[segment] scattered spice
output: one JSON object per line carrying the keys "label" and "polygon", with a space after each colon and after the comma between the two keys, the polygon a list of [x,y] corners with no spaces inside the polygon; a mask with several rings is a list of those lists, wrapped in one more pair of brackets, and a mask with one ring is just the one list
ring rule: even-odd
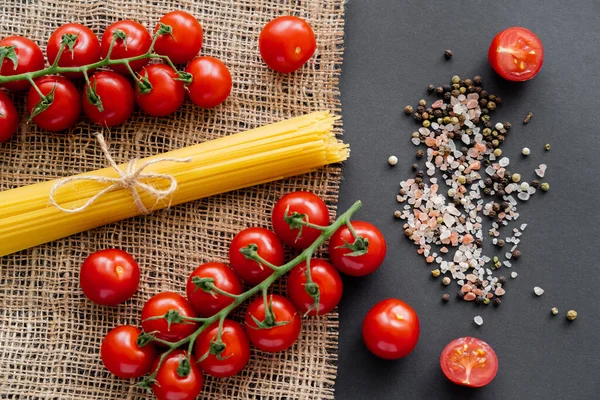
{"label": "scattered spice", "polygon": [[541,184],[541,190],[545,192],[547,192],[550,188],[550,187],[549,183],[545,182]]}
{"label": "scattered spice", "polygon": [[551,149],[551,145],[549,144],[545,144],[544,148],[545,148],[546,151],[549,151]]}
{"label": "scattered spice", "polygon": [[441,271],[438,269],[436,269],[431,271],[432,276],[436,278],[440,276],[441,275]]}
{"label": "scattered spice", "polygon": [[406,105],[404,109],[404,113],[407,115],[411,115],[413,112],[413,107],[410,105]]}
{"label": "scattered spice", "polygon": [[566,315],[566,318],[570,321],[572,321],[576,319],[577,317],[577,312],[574,310],[569,310]]}
{"label": "scattered spice", "polygon": [[519,259],[521,255],[521,254],[520,250],[516,249],[514,250],[513,250],[511,254],[513,259]]}
{"label": "scattered spice", "polygon": [[426,105],[427,104],[425,99],[420,99],[418,103],[419,105],[420,106],[425,107]]}
{"label": "scattered spice", "polygon": [[442,301],[444,302],[448,302],[450,298],[450,295],[448,293],[444,293],[442,296]]}
{"label": "scattered spice", "polygon": [[528,113],[523,121],[523,124],[528,124],[533,116],[533,113],[532,112],[528,112]]}
{"label": "scattered spice", "polygon": [[429,84],[427,90],[429,93],[433,93],[435,89],[435,86],[433,84]]}
{"label": "scattered spice", "polygon": [[400,219],[402,214],[403,213],[399,210],[395,210],[393,214],[396,219]]}
{"label": "scattered spice", "polygon": [[451,278],[449,277],[444,277],[442,281],[443,285],[447,286],[450,285],[451,282]]}
{"label": "scattered spice", "polygon": [[389,157],[388,160],[389,165],[394,166],[398,163],[398,158],[395,156],[393,155]]}
{"label": "scattered spice", "polygon": [[452,58],[453,54],[454,53],[450,50],[445,50],[444,55],[445,59],[448,60]]}
{"label": "scattered spice", "polygon": [[557,307],[553,307],[551,310],[551,314],[553,315],[557,315],[559,312],[559,311]]}
{"label": "scattered spice", "polygon": [[522,150],[522,154],[525,156],[531,155],[530,154],[530,149],[526,147],[525,146]]}
{"label": "scattered spice", "polygon": [[420,149],[416,151],[416,156],[418,159],[423,158],[425,154],[423,150],[421,149]]}

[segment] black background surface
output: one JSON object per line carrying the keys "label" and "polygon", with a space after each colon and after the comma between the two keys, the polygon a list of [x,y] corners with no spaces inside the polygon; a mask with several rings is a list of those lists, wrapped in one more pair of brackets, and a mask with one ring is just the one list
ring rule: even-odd
{"label": "black background surface", "polygon": [[[388,243],[388,255],[381,268],[368,278],[346,278],[342,304],[337,399],[600,399],[600,327],[598,289],[600,282],[600,236],[598,160],[600,153],[600,52],[600,1],[444,1],[350,0],[347,6],[346,47],[341,84],[345,139],[351,146],[351,159],[345,164],[339,209],[343,211],[359,198],[365,203],[357,218],[373,222],[383,231]],[[526,180],[534,179],[533,169],[542,162],[548,165],[546,178],[552,189],[519,206],[520,222],[529,224],[521,240],[522,258],[511,268],[519,274],[513,281],[507,268],[507,292],[499,309],[455,301],[456,286],[451,286],[452,302],[442,305],[440,280],[432,280],[429,267],[402,233],[402,222],[393,219],[399,182],[410,177],[416,147],[411,144],[410,135],[417,127],[411,117],[405,117],[402,111],[405,104],[415,105],[420,98],[428,98],[425,89],[429,83],[446,84],[454,73],[464,78],[482,74],[486,89],[503,97],[504,103],[494,115],[493,121],[511,121],[514,127],[502,149]],[[421,335],[417,348],[406,358],[391,362],[372,357],[361,341],[361,326],[364,315],[376,302],[389,297],[399,297],[413,306],[421,319]],[[487,62],[487,51],[494,34],[514,24],[534,30],[544,43],[546,57],[541,73],[530,82],[513,84],[496,77]],[[475,390],[458,387],[446,380],[439,367],[439,356],[446,343],[460,336],[477,336],[493,346],[499,357],[499,371],[495,380],[485,388]],[[579,311],[577,320],[569,324],[564,315],[569,308]],[[528,111],[535,112],[530,124],[524,127],[521,122]],[[386,160],[392,153],[401,160],[393,169]],[[450,62],[443,59],[443,51],[448,48],[455,53]],[[481,315],[485,323],[479,328],[472,322],[475,315]],[[534,285],[546,289],[543,297],[533,295]],[[531,155],[526,159],[519,154],[524,146],[531,148]],[[559,307],[559,316],[551,317],[550,307]],[[548,153],[543,148],[547,142],[553,146]]]}

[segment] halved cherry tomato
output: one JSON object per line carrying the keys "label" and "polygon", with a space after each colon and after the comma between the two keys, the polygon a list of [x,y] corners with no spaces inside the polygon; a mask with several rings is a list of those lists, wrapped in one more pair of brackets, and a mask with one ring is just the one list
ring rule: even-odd
{"label": "halved cherry tomato", "polygon": [[[100,60],[100,42],[92,30],[85,26],[77,23],[70,23],[63,25],[53,32],[48,41],[47,48],[47,54],[48,60],[51,65],[55,62],[62,43],[66,43],[58,64],[61,67],[77,67],[95,63]],[[64,73],[65,76],[72,79],[83,77],[82,73],[72,73]]]}
{"label": "halved cherry tomato", "polygon": [[140,72],[140,77],[143,81],[147,79],[149,87],[144,84],[140,85],[136,85],[136,100],[141,109],[152,116],[159,117],[170,115],[179,109],[185,100],[185,86],[183,82],[176,79],[180,76],[171,67],[163,64],[154,64],[144,67]]}
{"label": "halved cherry tomato", "polygon": [[197,323],[189,321],[171,322],[170,325],[165,318],[149,320],[149,318],[166,315],[171,310],[175,310],[179,316],[195,318],[197,316],[191,304],[182,296],[173,292],[162,292],[150,298],[144,305],[141,316],[143,330],[148,333],[153,333],[157,338],[172,342],[176,342],[192,334],[197,329]]}
{"label": "halved cherry tomato", "polygon": [[[251,342],[255,347],[266,352],[277,352],[282,351],[292,346],[296,341],[301,331],[301,319],[296,309],[290,301],[283,296],[275,295],[268,295],[268,301],[272,310],[272,320],[268,320],[267,315],[267,311],[262,297],[256,299],[249,305],[244,318],[245,326],[246,331]],[[257,321],[266,326],[260,328]]]}
{"label": "halved cherry tomato", "polygon": [[[134,98],[135,96],[134,90],[128,80],[116,73],[111,71],[102,71],[93,75],[90,79],[91,86],[95,91],[97,99],[86,85],[82,98],[83,108],[84,112],[91,121],[97,124],[110,127],[122,124],[131,116],[134,110],[135,102]],[[102,110],[97,107],[98,99],[101,104]]]}
{"label": "halved cherry tomato", "polygon": [[[366,242],[356,242],[354,237],[347,226],[342,227],[335,232],[331,237],[329,241],[329,255],[333,265],[342,273],[353,276],[363,276],[373,272],[380,266],[384,259],[386,254],[386,242],[381,232],[373,225],[367,222],[361,221],[353,221],[352,224],[358,236],[364,239]],[[356,249],[351,249],[345,246],[356,244]],[[357,252],[365,254],[359,255],[351,255]],[[368,242],[368,246],[364,245]]]}
{"label": "halved cherry tomato", "polygon": [[281,73],[288,73],[298,70],[313,55],[316,49],[316,40],[314,32],[308,23],[303,19],[293,16],[282,16],[274,19],[265,25],[259,37],[259,49],[262,57],[266,64],[272,69]]}
{"label": "halved cherry tomato", "polygon": [[14,104],[8,95],[4,91],[0,90],[0,143],[7,141],[15,134],[18,128],[19,122],[19,117],[18,112]]}
{"label": "halved cherry tomato", "polygon": [[232,297],[203,290],[202,286],[197,286],[193,281],[205,279],[212,280],[212,284],[219,289],[234,295],[238,295],[242,293],[243,289],[241,282],[231,268],[224,264],[216,262],[210,262],[201,265],[194,270],[188,279],[186,287],[187,298],[201,317],[208,317],[212,316],[235,301]]}
{"label": "halved cherry tomato", "polygon": [[[152,42],[152,38],[150,34],[142,24],[132,20],[121,20],[110,25],[104,32],[101,43],[101,54],[103,59],[107,58],[110,47],[115,34],[117,37],[110,56],[111,60],[135,57],[147,53],[150,48]],[[133,71],[138,71],[148,63],[149,59],[146,58],[131,62],[130,65]],[[109,67],[120,74],[130,74],[125,64],[116,64]],[[125,35],[125,39],[121,38]]]}
{"label": "halved cherry tomato", "polygon": [[189,95],[193,103],[200,107],[207,108],[215,107],[225,101],[231,92],[232,86],[232,78],[228,69],[224,63],[214,57],[203,56],[193,59],[186,68],[186,72],[191,73],[193,81],[188,85]]}
{"label": "halved cherry tomato", "polygon": [[[185,361],[186,352],[182,350],[176,350],[167,356],[160,367],[155,377],[155,381],[152,385],[152,391],[158,400],[194,400],[198,397],[202,390],[204,378],[194,356],[190,354],[189,367],[189,373],[183,377],[179,373],[180,364]],[[152,369],[154,372],[158,366],[159,360],[157,359]]]}
{"label": "halved cherry tomato", "polygon": [[201,368],[205,373],[219,378],[223,378],[235,375],[241,371],[249,361],[250,355],[250,344],[247,336],[244,330],[240,324],[231,320],[226,319],[223,324],[222,333],[222,344],[226,347],[221,351],[217,353],[219,344],[216,342],[218,335],[219,324],[217,321],[200,334],[195,344],[195,354],[197,359],[202,359],[199,363]]}
{"label": "halved cherry tomato", "polygon": [[303,221],[315,225],[327,227],[329,220],[329,212],[323,200],[314,194],[309,192],[301,191],[296,191],[283,196],[275,205],[272,212],[272,222],[273,228],[278,237],[286,244],[294,248],[301,249],[305,249],[313,243],[320,235],[321,231],[317,229],[305,226],[301,226],[292,228],[288,222],[295,223]]}
{"label": "halved cherry tomato", "polygon": [[[45,76],[35,80],[36,85],[47,100],[41,101],[41,97],[35,88],[30,88],[27,99],[28,111],[34,123],[41,128],[49,131],[56,132],[68,129],[76,124],[81,114],[81,106],[79,100],[80,96],[78,90],[72,83],[62,76],[55,75],[53,76]],[[38,108],[47,101],[49,105],[44,111],[38,112]]]}
{"label": "halved cherry tomato", "polygon": [[418,342],[420,331],[420,325],[418,317],[414,310],[409,305],[402,301],[397,299],[387,299],[378,303],[368,312],[363,321],[362,330],[363,339],[368,349],[377,356],[386,359],[399,359],[409,354],[414,348]]}
{"label": "halved cherry tomato", "polygon": [[128,325],[116,327],[107,333],[102,342],[101,349],[101,358],[104,365],[111,373],[120,378],[137,378],[149,372],[156,357],[156,352],[154,346],[150,343],[142,347],[137,346],[137,339],[142,331],[136,327]]}
{"label": "halved cherry tomato", "polygon": [[117,305],[131,298],[138,288],[140,277],[140,270],[138,265],[134,258],[125,251],[118,249],[104,249],[96,252],[87,257],[82,266],[80,272],[80,285],[85,295],[92,301],[98,304],[105,305]]}
{"label": "halved cherry tomato", "polygon": [[472,337],[463,337],[454,340],[447,345],[442,352],[440,359],[441,368],[446,377],[451,381],[459,385],[470,387],[481,387],[486,385],[492,381],[496,375],[498,368],[498,360],[495,352],[491,346],[482,340]]}
{"label": "halved cherry tomato", "polygon": [[[19,36],[10,36],[0,40],[0,75],[5,76],[11,76],[40,70],[44,68],[44,56],[39,46],[34,42],[27,38]],[[1,85],[1,86],[13,91],[29,89],[30,83],[26,80],[8,82]]]}
{"label": "halved cherry tomato", "polygon": [[519,27],[511,27],[497,34],[490,46],[488,54],[488,59],[490,64],[497,73],[504,78],[511,81],[525,81],[534,77],[541,69],[544,59],[544,50],[541,40],[531,31],[525,28]]}
{"label": "halved cherry tomato", "polygon": [[[310,262],[311,276],[312,280],[318,287],[318,292],[315,288],[307,287],[307,269],[306,262],[301,263],[290,272],[287,285],[287,292],[290,299],[300,312],[312,316],[325,314],[331,312],[339,303],[342,297],[343,287],[342,279],[336,269],[326,261],[321,259],[312,259]],[[316,293],[318,293],[318,304],[315,300]],[[312,296],[308,291],[316,291]]]}
{"label": "halved cherry tomato", "polygon": [[162,24],[170,26],[172,30],[171,34],[163,34],[158,37],[155,44],[155,50],[158,54],[168,56],[173,63],[178,64],[184,64],[188,62],[198,55],[202,47],[203,35],[203,31],[201,26],[197,19],[187,12],[178,10],[165,14],[159,21],[155,29],[155,34],[159,30]]}
{"label": "halved cherry tomato", "polygon": [[281,243],[275,234],[267,229],[258,227],[244,229],[238,233],[231,242],[229,252],[230,265],[237,275],[244,281],[249,284],[255,285],[261,282],[272,274],[273,270],[269,266],[263,265],[253,260],[246,258],[239,250],[252,244],[258,247],[257,254],[266,261],[275,266],[281,266],[284,261],[284,250]]}

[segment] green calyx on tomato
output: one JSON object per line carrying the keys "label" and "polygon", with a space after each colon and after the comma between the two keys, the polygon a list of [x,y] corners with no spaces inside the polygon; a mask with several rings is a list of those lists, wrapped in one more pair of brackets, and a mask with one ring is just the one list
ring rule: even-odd
{"label": "green calyx on tomato", "polygon": [[167,323],[168,330],[171,330],[171,325],[176,323],[179,324],[189,324],[193,325],[193,322],[186,318],[180,313],[177,310],[171,309],[165,314],[147,318],[143,320],[143,322],[156,320],[165,319]]}
{"label": "green calyx on tomato", "polygon": [[149,344],[156,339],[155,336],[149,333],[145,332],[142,331],[138,337],[136,341],[136,343],[139,347],[143,347]]}
{"label": "green calyx on tomato", "polygon": [[18,66],[18,57],[16,51],[16,46],[12,45],[13,46],[0,46],[0,66],[1,66],[5,58],[8,59],[13,63],[14,67],[13,69],[16,70]]}
{"label": "green calyx on tomato", "polygon": [[352,252],[343,254],[344,256],[355,257],[361,256],[368,253],[369,241],[368,239],[363,237],[357,236],[354,242],[351,244],[344,240],[344,244],[335,248],[339,249],[344,248],[352,250]]}
{"label": "green calyx on tomato", "polygon": [[[69,48],[70,51],[73,52],[75,46],[79,35],[78,33],[68,33],[63,35],[61,41],[61,45],[65,46],[65,47]],[[72,56],[74,56],[74,53],[72,53]]]}
{"label": "green calyx on tomato", "polygon": [[113,43],[115,43],[118,39],[122,40],[125,50],[127,50],[127,35],[124,31],[120,29],[116,29],[113,33]]}
{"label": "green calyx on tomato", "polygon": [[103,102],[102,104],[101,98],[97,93],[97,80],[94,80],[93,85],[87,85],[86,88],[86,96],[90,104],[94,105],[98,110],[100,112],[104,112]]}
{"label": "green calyx on tomato", "polygon": [[159,29],[154,33],[157,35],[169,35],[174,41],[175,39],[173,36],[173,30],[171,26],[163,23],[161,22],[159,22]]}
{"label": "green calyx on tomato", "polygon": [[273,311],[273,297],[272,295],[268,301],[265,294],[264,299],[264,312],[265,316],[263,321],[260,320],[253,315],[250,316],[256,325],[256,327],[250,327],[253,329],[271,329],[280,326],[286,325],[290,323],[290,321],[277,321],[275,315]]}
{"label": "green calyx on tomato", "polygon": [[179,377],[184,378],[188,376],[190,374],[191,368],[189,357],[180,357],[179,361],[179,365],[177,369],[177,373]]}
{"label": "green calyx on tomato", "polygon": [[47,110],[51,106],[54,101],[54,97],[56,90],[56,83],[48,94],[44,96],[40,96],[40,100],[33,108],[28,120],[28,123],[32,121],[34,117]]}

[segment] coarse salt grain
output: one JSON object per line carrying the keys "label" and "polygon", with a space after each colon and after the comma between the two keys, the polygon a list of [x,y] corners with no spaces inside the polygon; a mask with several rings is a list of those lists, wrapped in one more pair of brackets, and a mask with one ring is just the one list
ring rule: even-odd
{"label": "coarse salt grain", "polygon": [[513,278],[513,279],[517,277],[518,275],[518,273],[514,271],[512,272],[511,273],[511,278]]}
{"label": "coarse salt grain", "polygon": [[534,292],[537,296],[541,296],[544,292],[545,291],[541,288],[536,286],[535,288],[534,286]]}
{"label": "coarse salt grain", "polygon": [[388,158],[388,162],[391,166],[395,166],[398,162],[398,158],[395,156],[393,155]]}
{"label": "coarse salt grain", "polygon": [[483,325],[483,319],[482,317],[478,315],[479,316],[475,316],[474,319],[475,324],[477,324],[479,326]]}

